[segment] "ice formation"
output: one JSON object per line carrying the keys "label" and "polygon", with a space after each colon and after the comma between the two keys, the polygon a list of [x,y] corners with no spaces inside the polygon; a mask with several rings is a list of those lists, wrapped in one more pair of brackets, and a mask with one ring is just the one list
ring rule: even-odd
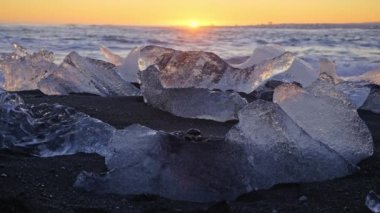
{"label": "ice formation", "polygon": [[197,141],[186,139],[178,133],[172,134],[157,131],[138,125],[133,125],[118,132],[111,142],[113,153],[106,160],[106,164],[110,171],[105,177],[97,177],[92,174],[82,173],[78,178],[75,185],[86,189],[100,192],[126,194],[157,194],[171,199],[204,202],[230,200],[243,193],[253,190],[251,183],[253,172],[248,165],[242,147],[219,140]]}
{"label": "ice formation", "polygon": [[139,60],[139,67],[141,71],[145,70],[151,65],[158,65],[160,72],[159,80],[164,88],[192,88],[219,89],[223,91],[230,90],[247,93],[251,92],[270,79],[274,76],[287,71],[294,61],[295,57],[292,53],[287,52],[278,57],[257,65],[243,69],[233,68],[215,54],[208,52],[189,51],[185,52],[154,46],[148,46],[141,49]]}
{"label": "ice formation", "polygon": [[[335,62],[326,59],[322,59],[320,63],[320,72],[322,77],[314,84],[310,86],[312,88],[318,85],[319,89],[325,91],[325,92],[330,90],[330,95],[332,92],[344,94],[347,100],[351,102],[355,107],[355,108],[359,108],[363,105],[370,93],[371,89],[365,82],[359,82],[345,81],[343,77],[338,76],[336,72],[336,66]],[[322,87],[326,87],[325,89]]]}
{"label": "ice formation", "polygon": [[122,57],[113,53],[105,47],[101,47],[101,51],[104,56],[107,60],[115,65],[116,65],[116,70],[125,81],[130,82],[138,82],[138,75],[139,69],[138,64],[138,60],[140,56],[140,52],[141,48],[135,48],[131,50],[131,51],[126,58],[122,58]]}
{"label": "ice formation", "polygon": [[376,113],[380,113],[380,86],[373,86],[371,89],[370,95],[368,97],[365,102],[361,107],[360,109],[368,110],[373,112]]}
{"label": "ice formation", "polygon": [[371,191],[370,191],[366,197],[365,205],[366,205],[368,209],[372,211],[374,213],[380,213],[380,198],[375,192]]}
{"label": "ice formation", "polygon": [[52,156],[73,154],[78,152],[97,153],[106,155],[106,146],[111,137],[114,133],[114,128],[98,120],[78,112],[71,108],[59,105],[54,105],[42,104],[35,106],[25,105],[23,101],[18,95],[0,91],[0,121],[1,125],[0,132],[0,148],[7,148],[20,150],[40,156],[47,157]]}
{"label": "ice formation", "polygon": [[[352,164],[345,159],[333,149],[313,138],[298,125],[275,103],[258,100],[249,104],[239,112],[239,123],[230,130],[226,136],[226,140],[244,148],[244,151],[252,171],[255,176],[251,183],[254,183],[254,187],[261,188],[269,187],[275,184],[283,183],[313,181],[317,181],[329,179],[346,175],[354,171]],[[319,124],[316,128],[320,128]]]}
{"label": "ice formation", "polygon": [[123,64],[124,60],[122,57],[118,55],[113,53],[107,48],[103,46],[100,49],[100,50],[103,55],[108,61],[116,66],[119,66]]}
{"label": "ice formation", "polygon": [[120,74],[122,78],[128,82],[138,82],[138,76],[139,70],[138,63],[138,59],[140,55],[140,48],[135,48],[131,50],[131,51],[125,59],[123,63],[118,67],[117,68],[118,73]]}
{"label": "ice formation", "polygon": [[211,91],[206,89],[196,88],[190,88],[168,89],[163,88],[159,80],[159,70],[154,66],[152,66],[141,73],[141,90],[146,102],[150,104],[154,107],[181,117],[192,118],[208,119],[223,122],[230,120],[237,120],[237,112],[247,104],[247,101],[238,94],[234,92]]}
{"label": "ice formation", "polygon": [[[304,87],[308,86],[317,79],[319,75],[319,71],[313,68],[307,63],[303,60],[299,58],[295,58],[294,62],[287,71],[275,76],[273,76],[272,80],[282,81],[290,83],[295,82],[300,83]],[[256,48],[251,56],[244,62],[240,64],[231,65],[237,68],[243,69],[247,68],[263,63],[268,60],[271,60],[275,58],[280,56],[286,52],[282,47],[274,45],[269,45]]]}
{"label": "ice formation", "polygon": [[274,98],[274,102],[278,104],[294,122],[315,140],[319,141],[332,150],[336,152],[349,162],[354,165],[360,161],[372,155],[373,151],[373,144],[371,134],[366,125],[360,118],[352,104],[347,101],[345,97],[322,86],[314,88],[308,91],[292,84],[286,84],[280,86],[275,89]]}
{"label": "ice formation", "polygon": [[38,84],[38,88],[44,93],[50,95],[66,95],[70,93],[89,93],[104,96],[132,96],[141,95],[140,90],[131,84],[131,83],[124,81],[116,71],[114,65],[109,63],[93,59],[83,57],[75,52],[71,52],[64,60],[61,65],[48,76],[40,81]]}
{"label": "ice formation", "polygon": [[0,71],[2,71],[4,81],[2,86],[4,90],[11,91],[34,90],[38,89],[37,84],[40,80],[44,78],[52,72],[52,71],[58,67],[53,63],[54,59],[54,53],[44,50],[31,54],[28,53],[26,49],[21,46],[17,44],[14,44],[14,52],[10,54],[4,55],[0,61]]}
{"label": "ice formation", "polygon": [[378,70],[373,70],[365,73],[361,75],[345,77],[343,79],[347,81],[360,82],[364,82],[368,84],[380,85],[380,69],[376,69]]}

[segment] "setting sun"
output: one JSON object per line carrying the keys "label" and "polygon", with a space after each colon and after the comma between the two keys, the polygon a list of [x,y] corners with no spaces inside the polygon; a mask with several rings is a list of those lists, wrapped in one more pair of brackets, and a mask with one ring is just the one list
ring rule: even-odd
{"label": "setting sun", "polygon": [[199,27],[199,23],[196,21],[191,21],[189,26],[191,26],[189,27],[194,29]]}

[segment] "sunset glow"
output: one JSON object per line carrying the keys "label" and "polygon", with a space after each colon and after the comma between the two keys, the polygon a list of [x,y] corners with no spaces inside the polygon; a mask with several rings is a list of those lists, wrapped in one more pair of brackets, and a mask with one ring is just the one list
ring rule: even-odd
{"label": "sunset glow", "polygon": [[29,23],[66,24],[70,23],[79,24],[108,24],[123,25],[188,26],[195,28],[199,26],[220,25],[246,25],[274,23],[337,23],[380,22],[380,0],[312,0],[308,1],[300,0],[237,0],[233,1],[225,0],[195,0],[191,1],[177,0],[106,0],[9,0],[0,2],[0,23]]}

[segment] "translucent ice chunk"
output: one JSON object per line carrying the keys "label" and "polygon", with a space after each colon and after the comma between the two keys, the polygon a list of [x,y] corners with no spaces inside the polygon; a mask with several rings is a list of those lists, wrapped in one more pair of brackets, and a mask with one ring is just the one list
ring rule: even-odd
{"label": "translucent ice chunk", "polygon": [[110,144],[112,148],[111,155],[106,157],[106,164],[110,172],[104,177],[97,177],[96,175],[83,173],[77,179],[75,186],[83,187],[89,190],[108,193],[131,194],[157,194],[171,199],[204,202],[216,201],[235,198],[242,193],[253,190],[250,184],[250,172],[242,147],[232,145],[221,140],[212,140],[205,142],[197,142],[185,139],[179,133],[171,134],[155,131],[139,125],[133,125],[125,129],[118,131]]}
{"label": "translucent ice chunk", "polygon": [[373,154],[373,143],[371,135],[365,123],[361,119],[357,113],[354,106],[349,102],[340,93],[332,92],[327,88],[321,87],[314,87],[308,91],[292,84],[285,84],[275,88],[274,98],[274,102],[279,104],[282,109],[286,112],[289,117],[309,135],[315,140],[319,141],[338,153],[348,161],[354,165]]}
{"label": "translucent ice chunk", "polygon": [[278,57],[260,64],[244,69],[233,68],[216,55],[208,52],[199,52],[193,51],[185,52],[154,46],[147,46],[140,51],[139,66],[141,72],[153,64],[158,65],[160,72],[159,80],[164,88],[196,88],[228,90],[232,90],[240,92],[250,93],[258,87],[274,76],[287,71],[292,64],[295,58],[292,53],[287,52]]}
{"label": "translucent ice chunk", "polygon": [[242,69],[250,67],[264,62],[264,61],[272,59],[281,55],[286,52],[285,49],[278,45],[265,45],[267,46],[262,46],[255,48],[252,54],[248,59],[243,62],[239,64],[232,64],[234,67]]}
{"label": "translucent ice chunk", "polygon": [[116,70],[125,81],[130,82],[139,82],[138,77],[139,68],[138,65],[138,60],[140,56],[140,52],[141,48],[135,48],[131,50],[131,51],[126,58],[122,58],[122,57],[113,53],[105,47],[101,47],[101,51],[105,57],[110,62],[116,65]]}
{"label": "translucent ice chunk", "polygon": [[374,213],[380,213],[380,198],[375,192],[371,191],[370,191],[366,197],[365,205],[366,205],[368,209],[372,211]]}
{"label": "translucent ice chunk", "polygon": [[210,91],[206,89],[192,88],[168,89],[163,88],[159,80],[159,72],[157,68],[152,66],[141,73],[141,88],[145,101],[155,107],[181,117],[207,119],[224,122],[225,121],[237,119],[237,113],[243,106],[247,104],[247,101],[238,94],[233,92]]}
{"label": "translucent ice chunk", "polygon": [[120,66],[118,67],[117,68],[118,73],[120,74],[123,79],[129,82],[138,82],[138,75],[139,71],[138,64],[138,59],[140,55],[140,49],[142,48],[134,48],[128,55]]}
{"label": "translucent ice chunk", "polygon": [[116,71],[114,65],[101,61],[83,57],[73,51],[67,56],[59,67],[50,75],[38,83],[38,88],[44,93],[50,95],[65,95],[71,93],[89,93],[104,96],[132,96],[141,95],[140,90],[128,82],[124,81]]}
{"label": "translucent ice chunk", "polygon": [[124,60],[121,56],[118,55],[113,53],[107,48],[103,46],[100,49],[101,52],[106,59],[111,63],[117,66],[119,66],[123,64]]}
{"label": "translucent ice chunk", "polygon": [[106,145],[114,133],[114,128],[96,119],[88,117],[87,115],[75,111],[74,109],[58,105],[41,104],[36,106],[25,105],[22,99],[15,94],[10,94],[3,91],[0,95],[0,120],[1,124],[0,133],[0,148],[20,149],[39,156],[47,157],[51,156],[72,154],[80,152],[95,153],[106,155],[107,151]]}
{"label": "translucent ice chunk", "polygon": [[339,153],[319,141],[314,139],[299,126],[275,103],[258,100],[249,104],[239,112],[239,123],[230,130],[226,136],[226,140],[230,141],[244,147],[245,153],[251,166],[254,176],[255,187],[260,188],[265,188],[280,183],[315,181],[319,181],[344,176],[354,171],[351,163],[346,161]]}
{"label": "translucent ice chunk", "polygon": [[[351,102],[355,108],[361,107],[367,98],[370,93],[370,87],[366,83],[360,82],[345,81],[342,77],[338,76],[336,72],[336,66],[335,62],[330,61],[326,59],[322,59],[320,63],[320,70],[321,74],[319,80],[314,84],[310,86],[309,91],[314,89],[315,91],[317,90],[321,91],[326,95],[341,96],[342,93],[350,103]],[[339,98],[343,101],[343,96]]]}
{"label": "translucent ice chunk", "polygon": [[44,78],[52,72],[52,71],[58,67],[53,63],[54,59],[54,53],[44,50],[31,54],[27,53],[26,49],[14,43],[15,52],[11,54],[4,57],[0,62],[0,69],[2,72],[4,80],[3,83],[3,89],[10,91],[33,90],[38,89],[37,84],[40,80]]}
{"label": "translucent ice chunk", "polygon": [[378,70],[373,70],[365,73],[361,75],[355,76],[346,77],[343,79],[347,81],[360,82],[365,82],[369,84],[371,84],[380,85],[380,69],[376,69]]}
{"label": "translucent ice chunk", "polygon": [[334,84],[337,84],[342,81],[341,77],[340,77],[337,75],[336,64],[334,61],[331,61],[327,59],[321,59],[320,62],[320,75],[325,74],[331,77],[333,81]]}
{"label": "translucent ice chunk", "polygon": [[[299,83],[304,87],[308,86],[317,79],[319,75],[319,71],[313,68],[307,63],[300,58],[296,58],[291,66],[287,71],[275,76],[273,76],[272,80],[282,81],[290,83],[295,82]],[[266,45],[268,46],[257,47],[254,51],[251,57],[244,62],[240,64],[231,65],[233,66],[242,69],[254,66],[264,62],[268,60],[271,60],[278,57],[286,52],[282,47],[275,45]]]}
{"label": "translucent ice chunk", "polygon": [[366,101],[369,95],[370,95],[371,89],[369,86],[358,84],[356,84],[352,82],[343,82],[341,83],[336,85],[335,88],[345,94],[348,99],[355,107],[356,108],[360,108]]}

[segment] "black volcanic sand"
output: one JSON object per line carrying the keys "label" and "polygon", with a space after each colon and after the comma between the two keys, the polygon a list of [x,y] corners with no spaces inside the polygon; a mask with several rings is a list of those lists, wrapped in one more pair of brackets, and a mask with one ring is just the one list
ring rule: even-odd
{"label": "black volcanic sand", "polygon": [[[110,194],[97,194],[72,187],[78,173],[84,170],[100,173],[106,171],[104,160],[101,156],[94,154],[80,154],[49,158],[39,158],[0,149],[0,212],[144,212],[285,212],[369,212],[364,204],[366,195],[371,189],[380,193],[380,143],[380,115],[360,110],[360,115],[367,123],[372,132],[375,139],[376,149],[374,156],[360,163],[360,171],[348,177],[329,181],[314,183],[290,184],[279,185],[267,190],[262,190],[242,195],[236,201],[203,204],[168,200],[154,195],[136,195],[126,196]],[[45,96],[37,92],[20,92],[26,103],[34,104],[43,103],[57,103],[73,107],[80,111],[102,120],[118,128],[122,128],[134,123],[139,123],[152,128],[168,131],[186,130],[190,128],[199,128],[204,135],[222,137],[234,123],[220,123],[201,120],[180,118],[150,107],[143,102],[142,98],[128,97],[121,97],[105,98],[91,95]]]}

